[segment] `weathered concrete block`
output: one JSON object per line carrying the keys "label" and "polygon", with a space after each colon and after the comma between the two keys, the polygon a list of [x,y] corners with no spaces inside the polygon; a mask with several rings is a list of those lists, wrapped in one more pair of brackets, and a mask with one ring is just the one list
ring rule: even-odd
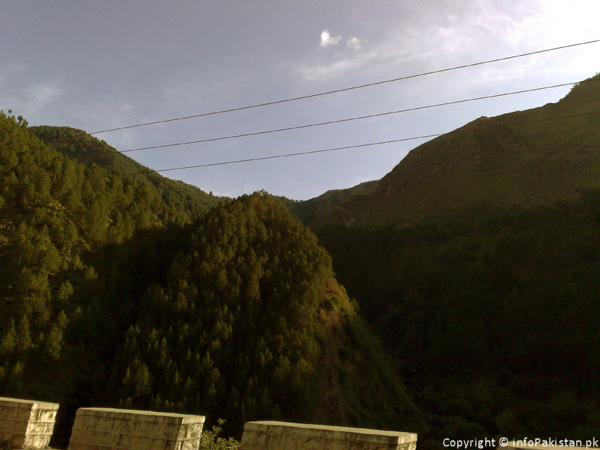
{"label": "weathered concrete block", "polygon": [[12,448],[43,448],[48,447],[54,427],[57,411],[60,405],[53,403],[0,397],[0,442],[4,442]]}
{"label": "weathered concrete block", "polygon": [[241,442],[240,450],[416,450],[417,434],[413,433],[397,432],[368,429],[303,424],[269,421],[262,421],[258,422],[246,422]]}
{"label": "weathered concrete block", "polygon": [[167,450],[198,449],[200,442],[205,416],[199,416],[148,411],[102,408],[80,408],[77,412],[69,443],[68,450]]}

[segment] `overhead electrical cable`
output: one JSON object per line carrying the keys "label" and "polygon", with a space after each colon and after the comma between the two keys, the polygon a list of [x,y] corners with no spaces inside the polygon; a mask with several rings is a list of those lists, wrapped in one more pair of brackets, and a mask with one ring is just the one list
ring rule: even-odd
{"label": "overhead electrical cable", "polygon": [[595,79],[592,80],[573,82],[541,87],[484,96],[440,103],[435,104],[379,113],[321,122],[267,130],[231,135],[180,142],[158,145],[130,149],[119,151],[123,153],[142,151],[157,149],[162,149],[180,146],[228,140],[261,135],[277,133],[335,124],[367,119],[433,108],[464,103],[520,94],[563,87],[591,81],[599,81]]}
{"label": "overhead electrical cable", "polygon": [[148,126],[222,114],[274,105],[308,99],[370,87],[436,74],[500,62],[539,54],[591,44],[600,42],[600,39],[566,45],[540,50],[504,57],[456,66],[384,80],[311,94],[249,105],[220,110],[197,114],[167,119],[148,122],[118,127],[96,131],[88,133],[92,135]]}
{"label": "overhead electrical cable", "polygon": [[[232,139],[241,137],[299,129],[315,126],[344,122],[366,118],[375,117],[442,106],[463,103],[478,100],[505,96],[554,88],[591,82],[600,81],[600,78],[588,79],[577,82],[566,83],[511,92],[449,102],[432,105],[416,107],[407,109],[376,114],[332,121],[273,130],[269,130],[250,133],[213,138],[187,142],[176,143],[121,151],[115,150],[120,153],[124,153],[158,148],[162,148],[228,139]],[[406,138],[398,140],[384,141],[380,143],[360,144],[358,147],[411,140],[439,136],[440,134],[426,135],[428,136]],[[356,148],[356,146],[349,146],[340,148],[311,151],[307,153],[319,153],[350,148]],[[175,170],[198,167],[203,167],[206,165],[195,165],[195,166],[176,168],[171,168],[156,170],[157,172]],[[220,165],[252,161],[256,159],[244,160],[208,164],[208,166],[215,165]],[[288,155],[264,157],[258,159],[271,159],[290,156],[296,156],[299,154],[305,154],[308,152],[301,152]],[[148,172],[147,171],[141,172],[133,172],[132,174]],[[150,172],[154,169],[148,169]],[[58,141],[63,140],[59,138]]]}
{"label": "overhead electrical cable", "polygon": [[[440,137],[452,133],[465,133],[505,127],[523,125],[590,116],[595,115],[600,115],[600,111],[592,111],[592,112],[525,121],[512,122],[493,125],[478,126],[477,128],[470,127],[461,129],[454,130],[450,132],[439,133],[380,141],[313,150],[283,154],[234,160],[167,168],[161,169],[153,169],[147,168],[139,171],[120,173],[121,176],[131,176],[148,173],[157,173],[180,170],[220,166],[285,158],[345,150],[355,149],[422,139],[426,139]],[[105,173],[102,177],[106,177]]]}
{"label": "overhead electrical cable", "polygon": [[249,162],[283,158],[306,155],[329,152],[352,149],[374,146],[394,143],[438,137],[443,134],[435,134],[419,136],[383,141],[329,148],[309,151],[305,151],[292,153],[251,158],[203,164],[189,166],[177,167],[155,170],[155,172],[163,172],[196,168],[209,167],[242,163]]}
{"label": "overhead electrical cable", "polygon": [[[160,169],[147,169],[151,172],[162,172],[219,166],[267,160],[284,158],[330,152],[368,147],[416,140],[434,138],[449,134],[448,132],[445,133],[438,133],[374,142],[329,148],[275,155],[218,162]],[[502,124],[481,126],[476,128],[466,128],[453,131],[449,133],[467,133],[505,127],[569,119],[595,115],[599,115],[600,111],[595,111],[584,113],[526,121],[503,123]],[[142,173],[146,173],[146,171],[140,172],[125,173],[124,176]]]}

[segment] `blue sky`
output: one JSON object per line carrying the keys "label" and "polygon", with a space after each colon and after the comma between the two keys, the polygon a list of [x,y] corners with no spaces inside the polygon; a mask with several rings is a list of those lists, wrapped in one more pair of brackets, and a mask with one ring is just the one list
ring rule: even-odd
{"label": "blue sky", "polygon": [[[327,91],[600,38],[597,21],[600,16],[600,0],[509,0],[351,1],[226,0],[218,1],[49,1],[43,2],[3,0],[0,4],[0,37],[2,41],[0,72],[0,108],[25,117],[31,125],[63,125],[92,131],[203,113]],[[284,104],[96,135],[120,150],[276,129],[582,80],[600,72],[600,42],[497,63]],[[126,154],[153,170],[299,152],[447,132],[481,116],[492,116],[557,101],[569,92],[569,87],[308,129]],[[308,199],[331,189],[345,188],[386,175],[419,141],[274,160],[168,172],[164,174],[220,195],[236,196],[262,189],[296,199]]]}

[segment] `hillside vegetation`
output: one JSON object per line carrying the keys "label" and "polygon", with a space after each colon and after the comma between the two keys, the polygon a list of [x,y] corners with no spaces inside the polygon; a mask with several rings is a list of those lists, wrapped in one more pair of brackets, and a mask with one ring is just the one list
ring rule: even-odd
{"label": "hillside vegetation", "polygon": [[496,215],[476,226],[466,223],[372,230],[334,226],[319,230],[319,239],[332,256],[337,277],[357,301],[376,334],[384,340],[384,345],[404,366],[403,375],[419,407],[425,412],[434,442],[440,442],[444,436],[486,437],[497,436],[565,436],[590,440],[600,425],[598,380],[600,376],[600,303],[600,190],[584,191],[578,199],[509,215]]}
{"label": "hillside vegetation", "polygon": [[0,257],[4,265],[0,275],[0,394],[9,396],[37,398],[61,403],[57,445],[65,445],[74,411],[79,406],[118,406],[205,414],[211,420],[224,417],[229,432],[239,436],[245,420],[278,419],[396,429],[423,428],[422,418],[404,388],[395,365],[366,326],[353,303],[335,279],[328,254],[317,243],[316,238],[279,201],[264,193],[220,202],[206,212],[186,193],[195,192],[150,175],[128,176],[129,163],[103,143],[70,129],[36,128],[32,134],[23,119],[1,113],[0,120]]}

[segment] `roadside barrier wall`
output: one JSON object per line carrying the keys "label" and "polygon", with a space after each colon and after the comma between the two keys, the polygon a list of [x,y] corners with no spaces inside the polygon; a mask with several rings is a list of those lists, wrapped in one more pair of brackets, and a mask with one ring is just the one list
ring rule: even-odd
{"label": "roadside barrier wall", "polygon": [[240,450],[415,450],[417,443],[417,434],[411,433],[355,428],[291,423],[286,422],[260,421],[258,422],[247,422],[244,427]]}
{"label": "roadside barrier wall", "polygon": [[77,412],[69,443],[68,450],[197,450],[199,446],[205,417],[200,416],[147,411],[101,408],[79,408]]}
{"label": "roadside barrier wall", "polygon": [[0,442],[14,449],[21,448],[44,448],[48,447],[54,427],[57,412],[59,405],[55,403],[0,397]]}

